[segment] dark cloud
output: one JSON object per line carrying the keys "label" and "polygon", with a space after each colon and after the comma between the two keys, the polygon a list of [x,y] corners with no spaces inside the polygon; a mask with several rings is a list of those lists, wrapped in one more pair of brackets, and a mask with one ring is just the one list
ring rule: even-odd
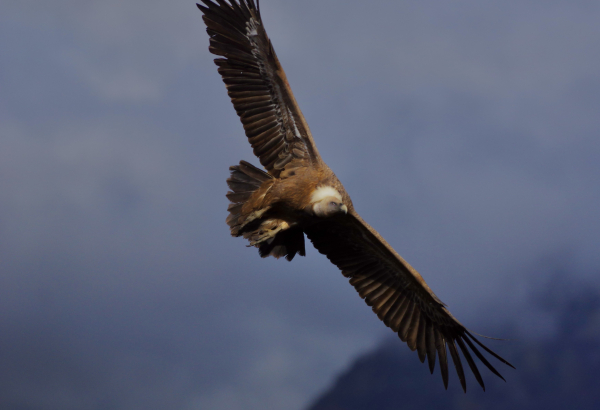
{"label": "dark cloud", "polygon": [[[194,2],[114,1],[87,3],[65,0],[31,6],[23,2],[4,2],[0,7],[0,219],[0,300],[1,402],[13,408],[299,408],[358,352],[375,345],[387,332],[327,259],[309,248],[307,258],[290,262],[260,259],[243,241],[230,238],[225,223],[227,166],[253,157],[207,50],[208,39]],[[527,309],[528,291],[547,275],[539,261],[558,254],[580,273],[598,268],[599,201],[600,61],[599,5],[589,1],[443,2],[310,0],[301,2],[262,0],[263,18],[324,158],[344,182],[359,212],[419,271],[459,318],[471,327],[485,329],[489,314],[498,322],[540,323],[539,333],[552,332],[551,319]]]}

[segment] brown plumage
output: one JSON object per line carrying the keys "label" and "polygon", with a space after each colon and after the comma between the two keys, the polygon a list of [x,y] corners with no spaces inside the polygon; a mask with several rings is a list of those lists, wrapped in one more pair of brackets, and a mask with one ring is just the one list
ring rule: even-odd
{"label": "brown plumage", "polygon": [[305,120],[297,104],[261,19],[260,12],[253,0],[203,0],[200,6],[210,39],[210,52],[219,56],[215,61],[254,152],[267,172],[261,170],[244,161],[230,168],[231,175],[227,182],[231,190],[227,195],[230,201],[227,220],[233,236],[242,236],[259,249],[260,256],[286,257],[290,261],[296,254],[305,255],[304,233],[318,250],[337,266],[382,321],[396,333],[423,362],[427,359],[429,368],[433,372],[437,355],[444,386],[448,385],[448,350],[462,386],[466,392],[465,376],[459,350],[480,385],[485,390],[484,383],[472,355],[473,354],[496,376],[503,378],[481,352],[480,348],[507,365],[514,367],[481,343],[450,313],[417,272],[372,228],[357,214],[347,193],[331,169],[322,161]]}

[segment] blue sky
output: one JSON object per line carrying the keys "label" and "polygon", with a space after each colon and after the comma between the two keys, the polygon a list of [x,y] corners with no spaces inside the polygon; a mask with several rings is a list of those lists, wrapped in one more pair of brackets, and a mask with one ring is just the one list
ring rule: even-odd
{"label": "blue sky", "polygon": [[[212,60],[200,14],[193,2],[138,0],[91,2],[60,0],[52,2],[4,1],[0,6],[0,254],[0,321],[1,401],[24,408],[231,409],[301,409],[356,355],[375,346],[389,333],[332,264],[309,246],[307,257],[292,261],[262,259],[240,239],[230,238],[225,222],[228,167],[244,159],[256,163]],[[360,214],[410,262],[464,325],[483,333],[511,325],[518,337],[541,338],[553,332],[552,317],[531,307],[530,292],[548,283],[555,267],[598,287],[600,202],[600,3],[589,1],[444,1],[262,0],[263,20],[323,157],[344,184]]]}

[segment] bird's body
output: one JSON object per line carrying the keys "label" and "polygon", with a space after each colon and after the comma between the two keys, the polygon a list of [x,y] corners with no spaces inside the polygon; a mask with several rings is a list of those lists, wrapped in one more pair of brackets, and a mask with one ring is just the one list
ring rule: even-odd
{"label": "bird's body", "polygon": [[333,213],[342,213],[353,212],[351,200],[334,173],[324,164],[314,167],[296,167],[291,172],[289,167],[277,178],[273,178],[246,162],[242,162],[237,166],[231,167],[232,175],[228,180],[229,187],[233,190],[227,195],[232,202],[229,207],[230,215],[227,219],[232,235],[245,237],[250,240],[250,244],[259,247],[261,256],[273,256],[277,258],[284,256],[291,261],[297,251],[304,257],[304,230],[314,224],[318,224],[327,210],[322,207],[331,205]]}
{"label": "bird's body", "polygon": [[231,202],[227,222],[233,236],[242,236],[259,249],[260,256],[286,257],[290,262],[296,254],[305,255],[304,234],[308,237],[318,251],[338,267],[381,320],[415,351],[422,362],[427,359],[432,373],[438,356],[444,386],[448,383],[448,350],[462,385],[466,392],[466,384],[459,349],[481,387],[485,386],[471,353],[496,375],[502,377],[481,353],[477,345],[507,365],[512,366],[477,340],[460,322],[454,318],[416,270],[409,265],[385,240],[358,215],[347,192],[333,172],[320,157],[307,124],[296,102],[286,77],[264,28],[260,13],[253,0],[202,0],[205,5],[199,5],[210,39],[209,51],[222,57],[215,60],[234,106],[241,120],[247,137],[266,172],[244,161],[230,168],[231,175],[227,182],[231,190],[227,195]]}

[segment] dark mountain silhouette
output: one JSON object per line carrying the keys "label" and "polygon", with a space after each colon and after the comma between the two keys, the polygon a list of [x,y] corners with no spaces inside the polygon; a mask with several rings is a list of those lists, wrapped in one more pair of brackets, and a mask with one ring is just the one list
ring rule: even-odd
{"label": "dark mountain silhouette", "polygon": [[497,366],[507,379],[506,383],[487,372],[483,375],[487,390],[483,393],[472,376],[468,381],[468,391],[465,395],[460,388],[456,375],[452,374],[448,391],[444,390],[437,365],[433,377],[419,361],[415,353],[410,351],[398,341],[393,340],[387,341],[376,350],[357,359],[345,373],[341,374],[330,389],[323,394],[310,406],[310,410],[392,410],[430,409],[435,408],[473,410],[478,409],[542,409],[546,410],[561,409],[600,409],[600,293],[597,288],[581,286],[578,290],[571,290],[567,280],[558,280],[533,297],[536,307],[554,315],[557,325],[555,335],[541,341],[508,341],[488,343],[516,366],[517,370]]}

